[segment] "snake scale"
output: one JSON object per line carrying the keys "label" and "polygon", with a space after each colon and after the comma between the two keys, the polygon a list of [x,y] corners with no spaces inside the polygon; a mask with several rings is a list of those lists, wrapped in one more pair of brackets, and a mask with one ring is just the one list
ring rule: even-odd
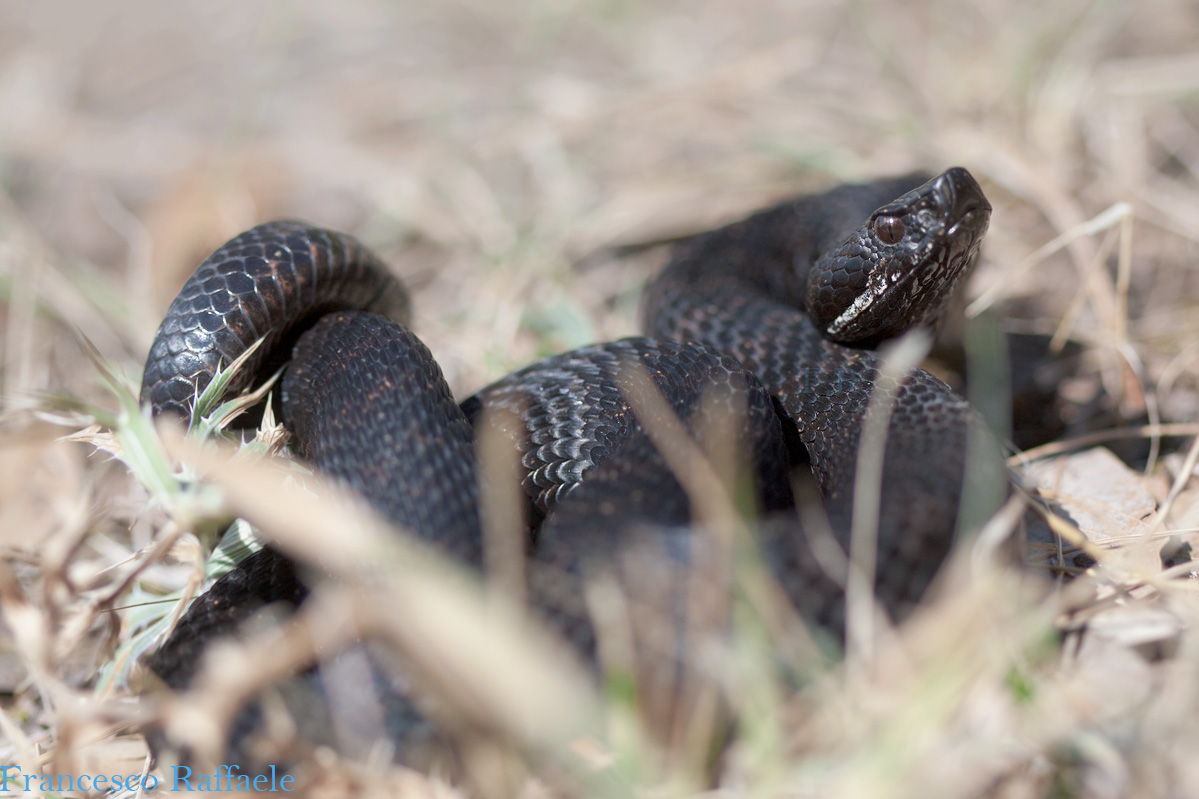
{"label": "snake scale", "polygon": [[[816,557],[795,513],[790,472],[807,461],[818,484],[834,540],[848,549],[858,451],[872,396],[888,398],[889,409],[878,519],[875,592],[880,605],[900,617],[922,596],[954,543],[961,496],[968,490],[967,445],[980,423],[966,402],[927,371],[882,378],[876,345],[917,326],[934,327],[979,249],[992,210],[976,181],[962,168],[933,177],[913,175],[842,187],[784,202],[739,222],[680,241],[663,271],[647,285],[643,305],[645,336],[595,345],[534,363],[457,404],[429,352],[407,328],[409,304],[404,290],[375,256],[349,236],[294,222],[269,222],[235,237],[202,263],[171,306],[148,356],[140,399],[155,414],[190,415],[192,402],[216,371],[264,339],[228,391],[246,389],[278,363],[288,361],[281,392],[283,418],[299,457],[360,493],[384,516],[476,570],[485,564],[478,486],[491,477],[475,461],[476,438],[498,434],[511,444],[526,505],[518,528],[527,532],[528,597],[533,609],[589,659],[596,655],[597,629],[582,598],[584,581],[598,569],[623,569],[622,584],[672,615],[687,576],[713,557],[694,498],[653,435],[656,424],[679,420],[688,435],[702,441],[715,417],[738,443],[751,516],[761,519],[759,542],[765,563],[804,620],[837,635],[844,622],[843,580]],[[349,730],[328,720],[329,666],[294,676],[288,708],[297,721],[297,739],[363,754],[382,735],[403,761],[440,735],[384,654],[367,642],[340,655],[350,673],[368,676],[375,727]],[[308,591],[295,565],[269,548],[250,557],[192,604],[174,633],[146,662],[165,684],[178,690],[192,682],[204,647],[273,603],[299,605]],[[255,705],[245,708],[230,733],[226,762],[251,762],[262,710]],[[645,645],[666,652],[664,686],[688,660],[686,635],[667,624]],[[635,402],[633,371],[640,371],[664,406]],[[984,479],[1003,482],[998,448],[982,453]],[[172,745],[160,732],[149,732],[159,754]]]}

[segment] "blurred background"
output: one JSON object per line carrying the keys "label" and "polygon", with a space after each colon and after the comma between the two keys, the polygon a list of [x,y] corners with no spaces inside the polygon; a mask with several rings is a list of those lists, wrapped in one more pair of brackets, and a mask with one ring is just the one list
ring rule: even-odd
{"label": "blurred background", "polygon": [[[365,0],[7,1],[0,10],[0,408],[14,412],[45,392],[68,393],[112,405],[80,343],[81,335],[135,384],[153,332],[175,291],[208,251],[261,220],[290,216],[355,233],[392,262],[415,294],[415,329],[435,353],[460,397],[537,356],[636,331],[639,290],[664,254],[638,245],[715,226],[786,195],[921,168],[968,167],[996,206],[981,265],[969,289],[972,314],[991,308],[1008,329],[1053,334],[1082,345],[1097,381],[1129,419],[1194,421],[1199,334],[1199,5],[1189,1],[1005,0],[837,3],[826,0],[447,0],[440,2]],[[144,543],[151,534],[122,468],[12,424],[0,440],[0,546],[19,563],[37,564],[47,540],[99,562],[116,553],[104,541]],[[0,627],[0,688],[12,717],[36,721],[43,709],[5,627]],[[100,653],[46,659],[67,684],[87,688]]]}
{"label": "blurred background", "polygon": [[1194,94],[1199,85],[1199,10],[1190,2],[937,2],[474,2],[68,2],[6,2],[0,12],[0,266],[15,312],[6,320],[5,395],[74,383],[76,346],[53,331],[73,325],[135,376],[161,314],[186,275],[217,244],[257,222],[288,215],[356,233],[386,254],[417,293],[417,326],[460,389],[468,390],[539,353],[634,331],[637,291],[654,262],[604,259],[605,248],[703,229],[791,192],[911,170],[966,165],[983,181],[997,207],[976,293],[1002,281],[1001,297],[1059,296],[1066,306],[1029,312],[1059,318],[1074,300],[1086,324],[1114,324],[1106,275],[1075,299],[1105,231],[1082,232],[1060,256],[1019,272],[1014,268],[1039,246],[1120,202],[1130,203],[1138,224],[1135,273],[1142,308],[1176,302],[1199,235],[1199,137]]}

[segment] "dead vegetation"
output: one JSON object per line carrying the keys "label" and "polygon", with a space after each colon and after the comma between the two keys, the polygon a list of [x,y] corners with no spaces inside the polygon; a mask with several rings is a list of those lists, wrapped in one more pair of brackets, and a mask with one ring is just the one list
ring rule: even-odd
{"label": "dead vegetation", "polygon": [[[968,166],[996,205],[966,316],[1080,345],[1080,366],[1059,384],[1067,427],[1058,442],[1014,458],[1044,501],[1070,516],[1030,544],[1029,561],[1053,586],[1032,588],[961,555],[942,597],[901,629],[880,628],[844,662],[811,669],[797,690],[768,677],[767,651],[804,642],[746,623],[734,646],[738,668],[726,689],[747,720],[709,787],[697,773],[695,751],[653,752],[632,723],[628,697],[614,688],[598,695],[556,656],[529,657],[554,645],[466,591],[444,601],[445,615],[418,626],[361,612],[361,595],[332,593],[311,612],[310,637],[346,635],[345,618],[460,661],[486,649],[504,668],[466,693],[515,741],[551,754],[541,761],[483,747],[470,756],[474,781],[494,794],[884,796],[1199,796],[1199,647],[1192,550],[1199,517],[1195,478],[1199,359],[1199,17],[1190,3],[1003,2],[629,2],[277,3],[92,3],[49,0],[0,7],[0,313],[3,414],[0,442],[0,761],[32,774],[141,773],[146,748],[127,728],[146,716],[118,673],[146,602],[189,583],[210,520],[227,510],[244,513],[309,555],[337,563],[359,544],[322,539],[319,513],[261,507],[244,490],[262,475],[218,470],[204,490],[174,482],[159,453],[107,435],[122,417],[97,361],[133,383],[167,301],[202,256],[233,234],[267,218],[294,216],[356,233],[386,256],[415,292],[416,326],[461,396],[534,357],[635,331],[638,292],[661,250],[616,258],[614,248],[708,227],[790,192],[925,167]],[[373,765],[317,785],[325,794],[454,795],[442,781]],[[88,443],[59,441],[67,430],[46,420],[47,395],[74,397],[108,412]],[[219,683],[165,711],[203,738],[205,725],[243,684]],[[313,641],[271,641],[227,656],[283,659]],[[116,448],[154,483],[147,489],[106,452]],[[205,458],[167,437],[171,455]]]}

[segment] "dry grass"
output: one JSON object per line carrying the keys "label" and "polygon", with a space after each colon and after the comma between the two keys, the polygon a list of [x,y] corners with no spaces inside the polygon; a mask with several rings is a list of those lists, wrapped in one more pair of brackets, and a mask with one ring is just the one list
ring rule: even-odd
{"label": "dry grass", "polygon": [[[0,7],[0,319],[4,424],[0,434],[0,762],[52,773],[140,773],[145,747],[124,729],[144,713],[120,685],[96,691],[99,668],[131,634],[130,593],[178,589],[191,577],[197,548],[187,524],[241,500],[202,492],[164,510],[124,468],[28,413],[49,391],[116,408],[79,336],[134,382],[160,314],[188,271],[215,245],[259,220],[292,215],[359,234],[393,263],[416,293],[417,327],[461,396],[538,355],[635,331],[638,290],[660,253],[615,259],[610,247],[708,227],[783,194],[845,180],[962,163],[980,179],[996,207],[969,311],[997,316],[1006,328],[1054,334],[1083,344],[1086,366],[1061,389],[1079,419],[1100,393],[1129,425],[1148,422],[1139,473],[1109,462],[1097,471],[1042,450],[1041,494],[1083,512],[1088,522],[1029,552],[1042,571],[1084,548],[1099,562],[1078,580],[1036,593],[961,557],[945,595],[901,629],[876,628],[867,656],[807,675],[802,690],[785,692],[764,676],[766,651],[790,641],[745,622],[730,692],[749,720],[720,769],[717,795],[860,796],[1199,796],[1199,646],[1192,566],[1162,568],[1162,546],[1193,545],[1199,510],[1187,440],[1199,409],[1199,283],[1199,18],[1184,0],[1141,5],[1074,0],[949,2],[577,2],[317,3],[16,0]],[[549,766],[480,748],[471,772],[495,793],[682,794],[703,790],[685,759],[649,757],[618,696],[598,699],[553,668],[560,705],[580,708],[577,728],[524,704],[519,683],[478,686],[480,702],[523,742],[550,751]],[[375,769],[323,790],[444,795],[437,780]],[[362,597],[329,595],[311,629],[329,631],[329,614]],[[173,565],[152,562],[155,543],[176,532]],[[454,609],[474,630],[468,591]],[[287,526],[268,509],[253,509],[259,521]]]}

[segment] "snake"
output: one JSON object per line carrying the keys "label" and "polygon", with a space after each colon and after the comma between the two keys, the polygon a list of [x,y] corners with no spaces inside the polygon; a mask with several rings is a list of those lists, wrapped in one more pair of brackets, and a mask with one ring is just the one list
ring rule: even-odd
{"label": "snake", "polygon": [[[936,176],[915,173],[793,198],[718,229],[681,239],[643,293],[643,335],[561,353],[519,370],[458,403],[427,347],[411,332],[409,296],[381,260],[351,236],[294,221],[267,222],[228,241],[201,264],[172,303],[148,354],[140,398],[154,416],[190,417],[196,399],[222,367],[243,358],[225,393],[246,390],[285,362],[279,404],[296,456],[355,491],[390,521],[477,572],[486,562],[479,488],[494,479],[475,458],[480,437],[497,435],[509,448],[524,504],[514,528],[521,531],[531,607],[593,662],[599,633],[582,597],[587,578],[601,568],[623,570],[623,584],[666,608],[669,620],[689,574],[711,557],[695,496],[654,430],[678,422],[685,436],[702,440],[713,417],[725,420],[749,486],[745,504],[758,525],[762,558],[801,617],[820,629],[844,626],[844,579],[821,560],[794,510],[793,468],[807,463],[823,500],[824,525],[843,551],[849,551],[859,454],[869,418],[884,412],[873,590],[880,606],[900,619],[923,597],[959,536],[960,504],[980,486],[1005,485],[1003,461],[971,406],[939,379],[920,369],[897,375],[887,371],[878,346],[914,327],[936,327],[975,259],[988,226],[991,206],[970,172],[956,166]],[[387,654],[366,642],[341,655],[343,666],[296,674],[290,704],[300,738],[362,755],[380,735],[391,741],[400,760],[411,762],[442,735],[421,697],[401,678]],[[210,641],[228,636],[267,606],[299,606],[310,590],[298,566],[269,547],[248,558],[193,602],[168,640],[145,660],[149,670],[174,691],[191,685]],[[376,710],[374,727],[347,730],[329,721],[330,673],[365,675]],[[241,712],[228,734],[227,762],[249,762],[264,710],[254,704]],[[687,636],[667,629],[668,660],[676,671],[689,660]],[[163,732],[152,728],[147,735],[156,754],[172,750]],[[634,386],[664,402],[649,406]]]}

